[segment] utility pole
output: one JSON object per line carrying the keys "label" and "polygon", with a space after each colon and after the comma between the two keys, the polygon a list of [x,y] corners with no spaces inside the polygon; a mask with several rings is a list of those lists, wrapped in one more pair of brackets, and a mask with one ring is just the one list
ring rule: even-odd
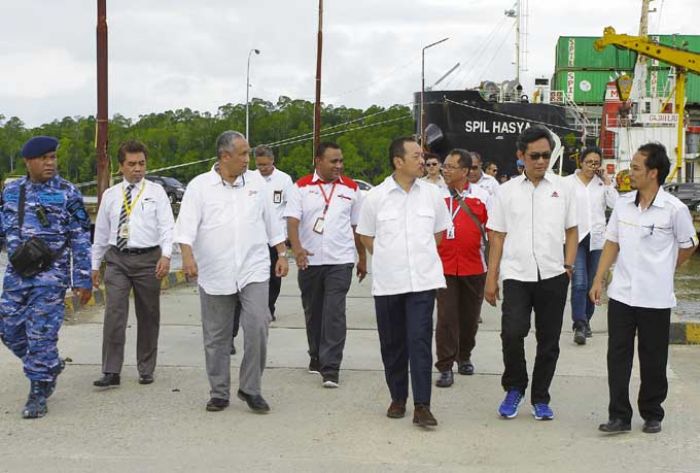
{"label": "utility pole", "polygon": [[419,128],[420,144],[423,150],[427,149],[425,145],[424,126],[424,120],[425,116],[424,111],[425,79],[425,51],[430,48],[447,41],[450,37],[447,37],[432,43],[422,48],[421,55],[421,89],[420,100],[419,123]]}
{"label": "utility pole", "polygon": [[317,39],[317,54],[316,77],[316,89],[314,113],[313,132],[313,145],[312,156],[315,158],[316,151],[320,142],[321,112],[321,82],[322,60],[322,42],[323,8],[323,0],[319,0],[318,30]]}
{"label": "utility pole", "polygon": [[249,104],[250,72],[250,62],[251,56],[254,52],[256,55],[260,55],[260,50],[254,48],[249,51],[247,64],[246,83],[246,112],[245,135],[246,141],[250,142],[249,137]]}
{"label": "utility pole", "polygon": [[107,154],[108,136],[108,34],[106,4],[106,0],[97,0],[97,119],[96,142],[96,174],[98,205],[100,204],[102,195],[109,186],[110,175],[109,162]]}

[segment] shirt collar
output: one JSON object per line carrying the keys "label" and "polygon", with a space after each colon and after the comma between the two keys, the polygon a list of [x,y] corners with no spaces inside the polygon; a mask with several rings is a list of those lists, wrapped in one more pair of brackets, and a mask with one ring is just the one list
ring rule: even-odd
{"label": "shirt collar", "polygon": [[[144,184],[145,178],[144,176],[138,183],[133,184],[134,188],[132,189],[139,190],[140,190]],[[128,180],[123,180],[122,183],[122,187],[125,191],[128,186],[132,184],[127,181]]]}
{"label": "shirt collar", "polygon": [[[663,188],[664,187],[659,187],[657,194],[654,197],[649,207],[654,206],[659,208],[663,208],[667,199],[668,195]],[[635,193],[634,198],[632,202],[636,207],[640,207],[639,206],[640,195],[638,191],[634,191]]]}
{"label": "shirt collar", "polygon": [[341,174],[336,181],[327,182],[322,179],[317,173],[315,169],[314,172],[311,183],[312,182],[313,183],[319,182],[327,184],[334,182],[338,182],[339,183],[344,184],[343,177]]}
{"label": "shirt collar", "polygon": [[[552,179],[551,178],[552,174],[548,171],[543,175],[542,181],[546,181],[550,183],[552,183]],[[527,176],[525,171],[519,176],[522,180],[522,182],[532,182]]]}
{"label": "shirt collar", "polygon": [[218,171],[219,165],[217,161],[212,167],[207,177],[208,182],[212,185],[222,185],[225,187],[237,188],[244,187],[246,183],[245,176],[248,171],[245,171],[239,176],[241,178],[236,180],[233,185],[229,184],[228,182],[224,181]]}

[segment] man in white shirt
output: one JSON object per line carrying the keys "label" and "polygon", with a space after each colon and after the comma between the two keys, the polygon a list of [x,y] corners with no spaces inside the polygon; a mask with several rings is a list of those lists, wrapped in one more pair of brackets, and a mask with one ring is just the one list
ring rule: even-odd
{"label": "man in white shirt", "polygon": [[554,375],[559,354],[559,344],[568,285],[573,269],[578,241],[576,203],[570,187],[558,176],[547,171],[554,143],[549,131],[541,126],[534,126],[525,130],[519,137],[517,143],[517,156],[524,164],[524,173],[499,186],[489,211],[489,264],[485,289],[485,299],[494,307],[499,296],[499,275],[503,280],[503,293],[501,337],[505,370],[502,377],[502,385],[507,394],[499,409],[499,414],[504,418],[515,418],[528,384],[524,345],[531,323],[531,314],[534,308],[537,345],[537,351],[532,378],[531,401],[535,420],[550,420],[555,415],[549,406],[550,400],[549,388]]}
{"label": "man in white shirt", "polygon": [[[469,181],[487,191],[491,199],[500,185],[496,178],[484,172],[482,169],[483,164],[481,156],[475,152],[471,152],[472,159],[472,163],[469,174]],[[487,201],[487,207],[489,204]]]}
{"label": "man in white shirt", "polygon": [[181,245],[184,272],[190,278],[198,277],[207,375],[209,379],[211,398],[205,407],[209,411],[221,411],[229,405],[230,389],[230,356],[235,306],[240,301],[241,307],[241,322],[245,336],[244,353],[240,369],[240,383],[237,395],[256,413],[269,412],[269,406],[261,394],[261,380],[266,361],[268,329],[271,317],[268,305],[270,261],[268,246],[274,246],[279,254],[275,274],[281,277],[287,275],[288,267],[285,252],[284,231],[275,215],[271,202],[266,197],[266,183],[258,174],[247,170],[250,148],[243,135],[234,131],[226,131],[219,136],[216,144],[218,160],[211,170],[194,178],[189,184],[183,198],[175,229],[175,241]]}
{"label": "man in white shirt", "polygon": [[361,195],[358,185],[349,177],[342,175],[343,163],[342,151],[336,143],[325,142],[320,144],[316,152],[314,173],[300,178],[290,192],[284,214],[287,218],[289,239],[298,269],[298,280],[305,316],[309,357],[310,355],[309,373],[321,373],[323,387],[336,388],[339,384],[339,373],[346,337],[346,296],[351,284],[353,267],[357,256],[357,274],[360,281],[366,276],[366,253],[355,233],[361,202]]}
{"label": "man in white shirt", "polygon": [[405,414],[408,395],[409,364],[414,402],[413,423],[423,427],[437,426],[437,421],[430,411],[431,391],[433,312],[437,289],[447,287],[437,247],[443,233],[450,225],[450,216],[440,189],[420,179],[423,172],[423,160],[421,148],[413,138],[404,137],[394,140],[390,146],[389,157],[394,172],[368,194],[363,205],[357,230],[364,244],[372,255],[373,293],[385,376],[392,400],[387,412],[388,418],[402,418]]}
{"label": "man in white shirt", "polygon": [[639,413],[644,420],[643,433],[659,433],[665,412],[662,406],[668,391],[668,382],[666,378],[671,308],[676,306],[674,291],[674,271],[696,251],[698,239],[689,210],[680,200],[664,191],[662,187],[670,170],[670,162],[664,147],[657,143],[649,143],[640,147],[633,157],[630,169],[630,181],[635,191],[627,193],[618,199],[607,227],[606,240],[590,294],[591,299],[599,305],[605,274],[616,260],[612,281],[608,290],[608,346],[607,361],[610,402],[608,422],[599,426],[599,430],[608,433],[626,432],[631,429],[632,408],[629,399],[629,384],[634,357],[635,335],[637,339],[641,380],[638,402]]}
{"label": "man in white shirt", "polygon": [[574,336],[574,342],[579,345],[584,345],[587,338],[592,337],[590,321],[594,313],[595,306],[588,296],[597,268],[603,246],[606,221],[605,209],[614,207],[618,195],[609,177],[600,168],[602,161],[602,151],[594,146],[583,150],[580,157],[581,168],[565,179],[572,187],[577,203],[578,238],[579,242],[572,279],[571,298],[571,306]]}
{"label": "man in white shirt", "polygon": [[133,288],[137,326],[137,364],[140,384],[152,384],[157,354],[160,317],[160,280],[169,273],[174,220],[169,200],[165,191],[159,184],[145,180],[148,152],[146,146],[139,141],[127,141],[121,145],[118,151],[119,168],[124,181],[105,190],[96,219],[92,259],[92,279],[94,287],[100,287],[100,268],[103,258],[106,263],[104,278],[106,293],[106,303],[103,330],[102,359],[102,377],[93,383],[97,387],[119,386],[124,356],[125,333],[128,319],[129,303],[129,293]]}
{"label": "man in white shirt", "polygon": [[[255,172],[265,180],[267,188],[267,198],[272,204],[275,216],[286,233],[286,221],[283,215],[289,192],[293,184],[291,176],[275,167],[275,158],[272,149],[261,144],[254,149],[254,157],[257,170]],[[278,258],[276,247],[269,247],[271,264],[270,265],[269,298],[268,302],[272,320],[276,320],[275,313],[275,305],[281,289],[281,282],[282,278],[277,276],[275,270]],[[234,340],[238,333],[240,322],[240,304],[236,305],[233,336]],[[231,354],[236,354],[236,349],[232,340]]]}
{"label": "man in white shirt", "polygon": [[430,153],[426,153],[424,157],[426,174],[422,179],[425,181],[435,185],[440,189],[446,199],[449,195],[449,191],[441,172],[441,162],[438,155]]}

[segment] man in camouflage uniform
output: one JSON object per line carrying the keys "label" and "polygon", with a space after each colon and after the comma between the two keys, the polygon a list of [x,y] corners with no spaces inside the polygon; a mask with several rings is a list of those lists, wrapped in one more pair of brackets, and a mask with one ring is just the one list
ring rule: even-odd
{"label": "man in camouflage uniform", "polygon": [[[58,333],[64,319],[64,297],[69,284],[79,296],[82,304],[91,297],[90,221],[84,207],[81,193],[74,185],[57,175],[56,150],[59,142],[56,138],[39,136],[29,140],[22,149],[28,175],[10,183],[2,190],[2,205],[0,209],[0,247],[4,245],[10,258],[30,237],[37,237],[45,243],[54,255],[49,266],[34,276],[22,277],[11,263],[7,265],[0,302],[0,336],[4,344],[23,361],[24,371],[31,384],[28,400],[22,412],[24,418],[40,418],[47,413],[46,400],[54,391],[57,377],[63,369],[63,361],[59,358],[57,348]],[[21,193],[24,193],[24,216],[20,231],[19,223]]]}

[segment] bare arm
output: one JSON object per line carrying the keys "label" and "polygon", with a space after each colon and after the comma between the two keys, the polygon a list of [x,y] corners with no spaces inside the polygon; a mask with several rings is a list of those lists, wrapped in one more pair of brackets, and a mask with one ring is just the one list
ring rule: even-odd
{"label": "bare arm", "polygon": [[698,247],[694,246],[689,248],[679,248],[677,261],[676,268],[677,268],[684,264],[695,252]]}
{"label": "bare arm", "polygon": [[352,226],[355,245],[358,255],[358,259],[356,271],[357,276],[360,282],[366,277],[367,273],[367,258],[366,254],[365,247],[360,236],[356,231],[356,225]]}
{"label": "bare arm", "polygon": [[189,278],[196,278],[198,274],[198,270],[191,246],[183,243],[180,244],[182,259],[182,266],[186,276]]}
{"label": "bare arm", "polygon": [[495,306],[497,301],[500,297],[499,292],[498,282],[500,265],[501,261],[506,233],[493,231],[489,231],[489,240],[488,269],[486,281],[484,297],[490,305]]}
{"label": "bare arm", "polygon": [[439,233],[435,233],[434,236],[436,244],[436,246],[439,245],[442,240],[442,238],[443,232],[437,232]]}
{"label": "bare arm", "polygon": [[607,272],[615,261],[619,253],[619,244],[610,240],[606,240],[600,259],[597,271],[593,281],[589,296],[594,303],[599,305],[603,287],[603,280]]}
{"label": "bare arm", "polygon": [[359,235],[359,237],[364,247],[368,252],[369,254],[373,254],[373,245],[374,237],[367,236],[363,235]]}
{"label": "bare arm", "polygon": [[306,269],[308,266],[308,256],[314,255],[302,247],[299,236],[299,228],[300,220],[293,217],[287,217],[288,233],[288,237],[298,268],[302,270]]}
{"label": "bare arm", "polygon": [[[565,264],[569,266],[574,266],[575,262],[578,245],[578,231],[576,226],[574,226],[565,230]],[[567,269],[567,273],[570,279],[572,276],[572,270]]]}

